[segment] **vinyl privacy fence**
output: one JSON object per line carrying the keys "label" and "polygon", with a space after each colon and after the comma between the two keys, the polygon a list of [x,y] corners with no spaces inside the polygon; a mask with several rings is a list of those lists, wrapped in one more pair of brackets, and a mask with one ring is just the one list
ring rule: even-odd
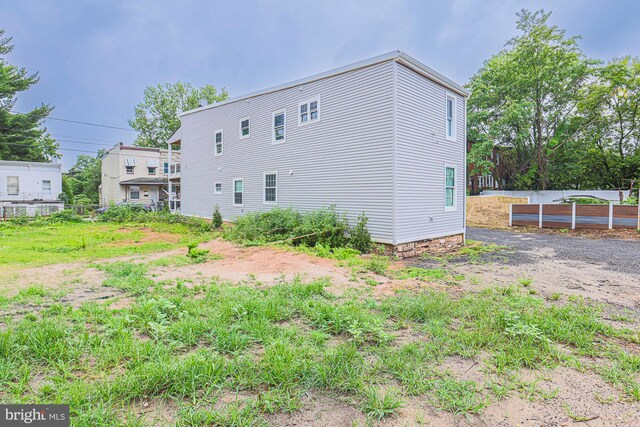
{"label": "vinyl privacy fence", "polygon": [[509,226],[533,226],[551,228],[582,229],[601,229],[624,228],[640,229],[640,207],[635,205],[616,205],[612,203],[605,205],[583,205],[575,204],[511,204]]}

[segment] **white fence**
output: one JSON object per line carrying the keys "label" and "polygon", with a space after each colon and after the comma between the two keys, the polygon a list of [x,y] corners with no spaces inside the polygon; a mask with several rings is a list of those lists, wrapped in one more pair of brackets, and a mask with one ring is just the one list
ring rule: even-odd
{"label": "white fence", "polygon": [[[487,190],[482,192],[482,196],[500,195],[512,197],[521,197],[529,199],[529,203],[536,204],[550,204],[559,203],[558,200],[564,197],[579,196],[590,196],[618,203],[620,202],[620,192],[617,190],[556,190],[534,191],[511,191]],[[622,192],[625,199],[629,196],[629,191],[627,190]]]}

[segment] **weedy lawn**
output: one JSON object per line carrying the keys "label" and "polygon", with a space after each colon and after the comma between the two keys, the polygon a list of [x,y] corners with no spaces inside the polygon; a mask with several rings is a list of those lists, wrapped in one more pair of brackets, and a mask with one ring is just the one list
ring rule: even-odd
{"label": "weedy lawn", "polygon": [[[589,420],[609,405],[608,415],[626,411],[622,424],[640,420],[640,337],[637,330],[611,326],[600,306],[558,293],[547,298],[534,294],[530,279],[522,278],[512,285],[465,292],[460,285],[465,277],[451,272],[445,259],[434,268],[407,267],[380,255],[360,256],[351,248],[297,247],[295,258],[326,257],[327,272],[340,267],[351,285],[336,295],[327,279],[293,276],[290,270],[276,281],[262,282],[249,272],[240,283],[202,275],[198,281],[176,276],[159,280],[157,269],[199,270],[216,263],[233,262],[224,254],[198,248],[195,243],[215,236],[203,225],[149,221],[136,224],[83,222],[39,225],[0,224],[0,270],[74,262],[74,268],[100,274],[99,288],[110,290],[106,299],[71,304],[65,294],[74,290],[35,285],[0,297],[0,403],[68,403],[75,426],[158,425],[201,426],[246,426],[287,423],[315,405],[328,415],[348,407],[352,413],[344,419],[319,418],[321,425],[400,423],[412,425],[426,422],[424,413],[416,412],[416,401],[457,424],[461,417],[480,417],[511,399],[557,403],[547,414],[564,422]],[[592,407],[575,406],[552,379],[559,369],[595,379],[613,391],[606,396],[597,394]],[[473,243],[462,253],[474,264],[483,253],[501,248]],[[162,257],[108,258],[167,250],[190,243],[187,252],[173,250]],[[382,278],[389,283],[410,283],[409,290],[379,293]],[[290,253],[278,249],[259,249],[271,261]],[[315,415],[295,421],[304,424],[314,420]],[[235,247],[238,259],[250,256]],[[522,406],[508,413],[516,416]],[[466,375],[472,367],[477,375]]]}

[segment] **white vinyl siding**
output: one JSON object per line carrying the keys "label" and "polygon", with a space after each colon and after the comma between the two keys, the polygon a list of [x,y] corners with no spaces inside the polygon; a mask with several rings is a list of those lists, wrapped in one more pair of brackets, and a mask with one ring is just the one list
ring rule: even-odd
{"label": "white vinyl siding", "polygon": [[19,177],[17,176],[7,176],[7,194],[10,195],[18,195],[19,193]]}
{"label": "white vinyl siding", "polygon": [[[462,233],[464,228],[464,192],[461,187],[456,193],[457,212],[444,212],[444,168],[447,163],[457,167],[456,184],[465,182],[464,169],[464,98],[455,103],[455,129],[459,141],[447,142],[444,129],[446,89],[439,84],[393,61],[367,66],[313,81],[213,107],[182,116],[182,213],[208,218],[215,204],[219,204],[224,220],[231,220],[244,213],[270,210],[273,206],[265,203],[265,171],[278,171],[276,182],[276,204],[304,211],[334,205],[337,212],[344,213],[352,224],[363,211],[369,217],[369,231],[375,241],[395,244]],[[215,129],[237,129],[239,118],[251,116],[251,144],[228,143],[224,148],[224,157],[215,157],[211,149],[211,136]],[[211,188],[211,182],[224,182],[224,187],[235,191],[235,177],[242,177],[241,209],[237,207],[234,193],[218,198]],[[285,144],[274,145],[275,113],[285,109]],[[310,104],[313,99],[318,99],[316,121],[310,121]],[[301,127],[302,113],[309,114]]]}
{"label": "white vinyl siding", "polygon": [[214,136],[215,145],[214,148],[215,152],[215,156],[221,156],[223,153],[223,131],[224,130],[220,129],[215,131]]}
{"label": "white vinyl siding", "polygon": [[280,110],[273,113],[273,119],[272,126],[273,124],[272,141],[273,144],[284,143],[286,140],[286,110]]}
{"label": "white vinyl siding", "polygon": [[264,172],[264,198],[263,202],[266,204],[277,204],[277,172]]}
{"label": "white vinyl siding", "polygon": [[244,179],[240,178],[233,179],[233,206],[237,206],[242,207],[244,203]]}
{"label": "white vinyl siding", "polygon": [[[401,64],[397,64],[396,127],[396,190],[395,194],[396,230],[396,243],[398,244],[451,235],[464,232],[464,201],[465,193],[459,183],[466,182],[464,163],[465,153],[464,135],[465,119],[462,98],[455,103],[455,134],[460,137],[454,141],[448,141],[445,133],[445,101],[447,97],[447,90],[438,84],[418,74]],[[445,208],[445,166],[455,166],[456,173],[455,211]]]}
{"label": "white vinyl siding", "polygon": [[241,119],[240,120],[240,130],[239,139],[245,139],[250,137],[250,117],[245,117]]}

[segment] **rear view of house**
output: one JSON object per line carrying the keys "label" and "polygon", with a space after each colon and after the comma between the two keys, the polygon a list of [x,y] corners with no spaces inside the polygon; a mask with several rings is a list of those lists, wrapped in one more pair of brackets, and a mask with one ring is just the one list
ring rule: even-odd
{"label": "rear view of house", "polygon": [[430,246],[462,242],[465,223],[465,108],[467,93],[464,88],[400,51],[390,53],[296,81],[183,113],[178,134],[181,150],[181,209],[184,214],[209,218],[215,205],[219,206],[225,219],[230,220],[246,212],[267,210],[277,206],[308,210],[333,205],[351,221],[364,211],[369,218],[369,228],[374,240],[393,246],[397,255],[412,256]]}
{"label": "rear view of house", "polygon": [[102,160],[100,194],[100,206],[107,206],[112,203],[127,202],[154,206],[159,202],[167,200],[169,195],[168,180],[170,174],[168,150],[144,147],[128,146],[119,143],[107,152]]}
{"label": "rear view of house", "polygon": [[39,162],[7,161],[1,160],[0,165],[0,217],[6,217],[45,215],[64,209],[64,205],[59,196],[62,192],[62,164]]}

